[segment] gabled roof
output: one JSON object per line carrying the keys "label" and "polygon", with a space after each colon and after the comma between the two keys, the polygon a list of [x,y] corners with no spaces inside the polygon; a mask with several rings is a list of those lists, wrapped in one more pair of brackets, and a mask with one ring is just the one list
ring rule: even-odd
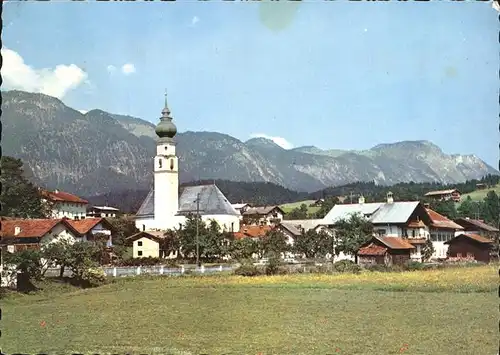
{"label": "gabled roof", "polygon": [[373,215],[370,219],[371,224],[388,224],[392,223],[397,224],[401,224],[406,223],[417,207],[421,203],[418,201],[412,201],[408,202],[398,202],[386,203],[381,206]]}
{"label": "gabled roof", "polygon": [[387,252],[387,248],[376,244],[372,243],[368,245],[359,249],[357,253],[360,256],[366,255],[367,256],[372,256],[376,255],[378,256],[383,255]]}
{"label": "gabled roof", "polygon": [[111,229],[115,229],[112,226],[106,219],[102,218],[85,218],[87,219],[77,220],[72,220],[66,219],[67,223],[71,225],[79,234],[83,235],[88,233],[89,232],[96,226],[100,223],[104,224],[107,228]]}
{"label": "gabled roof", "polygon": [[444,244],[451,244],[462,238],[466,238],[482,244],[491,244],[494,242],[493,241],[489,239],[476,234],[464,233],[455,237],[450,240],[445,242]]}
{"label": "gabled roof", "polygon": [[239,231],[234,233],[235,238],[237,239],[241,239],[246,237],[255,238],[263,237],[268,232],[272,229],[272,227],[267,225],[263,226],[251,225],[241,225]]}
{"label": "gabled roof", "polygon": [[53,202],[66,202],[75,203],[88,204],[88,201],[81,198],[75,195],[69,193],[56,190],[54,191],[47,191],[43,190],[41,193],[42,196],[49,200]]}
{"label": "gabled roof", "polygon": [[197,209],[197,203],[196,201],[198,194],[200,199],[199,204],[200,215],[233,215],[238,216],[241,214],[235,210],[225,196],[215,184],[210,184],[208,185],[202,185],[185,187],[179,199],[179,209],[178,214],[182,215],[190,213],[196,213]]}
{"label": "gabled roof", "polygon": [[412,245],[406,240],[402,238],[394,237],[380,237],[376,236],[372,238],[378,239],[386,246],[391,249],[405,250],[410,249],[414,249],[414,246]]}
{"label": "gabled roof", "polygon": [[306,231],[311,230],[309,229],[314,229],[322,225],[323,225],[323,219],[307,219],[303,220],[287,220],[280,222],[280,226],[288,230],[292,235],[298,235],[302,234],[301,227]]}
{"label": "gabled roof", "polygon": [[492,226],[487,224],[480,220],[464,218],[459,218],[454,221],[459,224],[463,227],[467,227],[467,224],[472,225],[482,230],[490,232],[497,232],[500,230]]}
{"label": "gabled roof", "polygon": [[250,207],[242,214],[245,215],[266,215],[270,213],[275,209],[279,209],[281,213],[285,213],[284,212],[279,206],[275,205],[273,206],[264,206]]}
{"label": "gabled roof", "polygon": [[151,231],[145,232],[144,230],[126,238],[125,239],[127,243],[130,243],[136,240],[143,238],[147,238],[158,242],[164,239],[164,232],[160,231]]}
{"label": "gabled roof", "polygon": [[342,219],[347,219],[352,214],[360,214],[369,217],[379,209],[385,203],[364,203],[362,204],[338,204],[333,207],[326,215],[323,219],[325,224],[333,224],[337,222]]}
{"label": "gabled roof", "polygon": [[[196,213],[197,208],[196,203],[198,192],[200,195],[200,204],[199,202],[200,215],[234,215],[238,216],[241,214],[233,208],[227,199],[217,186],[213,184],[201,185],[184,187],[179,198],[179,206],[178,215],[184,215],[190,213]],[[154,186],[148,194],[138,211],[135,217],[154,217],[154,199],[155,197]]]}
{"label": "gabled roof", "polygon": [[237,204],[232,204],[233,208],[238,209],[240,209],[246,206],[250,206],[249,205],[248,203],[239,203]]}
{"label": "gabled roof", "polygon": [[[51,231],[53,228],[62,223],[66,227],[77,236],[78,232],[68,223],[66,219],[14,219],[12,220],[2,220],[1,225],[0,236],[3,238],[41,238]],[[19,234],[15,235],[15,226],[20,228]]]}
{"label": "gabled roof", "polygon": [[427,192],[424,196],[436,196],[450,194],[454,192],[460,192],[456,189],[449,189],[447,190],[440,190]]}
{"label": "gabled roof", "polygon": [[437,228],[442,228],[458,230],[463,230],[464,228],[463,227],[444,216],[430,209],[426,208],[426,211],[430,218],[432,223],[431,226]]}

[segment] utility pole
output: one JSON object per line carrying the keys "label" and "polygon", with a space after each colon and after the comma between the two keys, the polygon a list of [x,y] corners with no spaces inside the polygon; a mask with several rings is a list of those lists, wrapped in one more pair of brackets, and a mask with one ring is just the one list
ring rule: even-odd
{"label": "utility pole", "polygon": [[196,202],[197,206],[196,223],[196,263],[199,268],[201,266],[199,258],[199,220],[200,216],[199,205],[200,199],[200,195],[198,192]]}

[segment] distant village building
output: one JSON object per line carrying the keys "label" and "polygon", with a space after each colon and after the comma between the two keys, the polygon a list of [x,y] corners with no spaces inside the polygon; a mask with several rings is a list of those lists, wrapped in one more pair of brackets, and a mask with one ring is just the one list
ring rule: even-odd
{"label": "distant village building", "polygon": [[410,254],[416,248],[405,239],[394,237],[388,237],[374,236],[371,240],[361,246],[357,254],[358,256],[358,263],[362,265],[372,265],[379,264],[387,266],[398,265],[402,265],[410,261]]}
{"label": "distant village building", "polygon": [[142,231],[127,238],[126,239],[127,244],[132,245],[132,250],[133,258],[145,258],[143,257],[159,258],[161,253],[161,245],[164,238],[164,232],[157,231],[153,231],[145,232]]}
{"label": "distant village building", "polygon": [[178,158],[176,154],[176,144],[174,139],[177,129],[172,121],[165,94],[165,104],[160,121],[155,130],[158,137],[156,148],[156,155],[154,159],[154,185],[139,209],[135,217],[136,227],[141,231],[176,229],[184,225],[189,214],[200,215],[203,221],[215,220],[223,230],[230,232],[238,231],[241,214],[233,208],[227,199],[215,184],[184,187],[179,197]]}
{"label": "distant village building", "polygon": [[87,211],[87,217],[93,218],[98,217],[106,218],[107,217],[112,218],[116,217],[120,210],[116,208],[107,206],[91,206]]}
{"label": "distant village building", "polygon": [[65,217],[71,219],[84,219],[86,216],[86,210],[89,202],[77,196],[66,192],[58,191],[60,190],[48,191],[42,190],[41,194],[43,202],[47,202],[51,204],[52,212],[52,218],[63,218]]}
{"label": "distant village building", "polygon": [[238,203],[236,204],[232,204],[232,207],[238,212],[242,215],[251,205],[247,203]]}
{"label": "distant village building", "polygon": [[259,207],[251,207],[247,208],[243,215],[243,220],[245,224],[268,225],[277,225],[281,223],[283,219],[285,212],[278,206],[263,206]]}
{"label": "distant village building", "polygon": [[456,189],[448,189],[450,190],[446,190],[430,191],[423,196],[428,197],[434,199],[443,201],[452,200],[456,202],[459,202],[461,198],[461,193]]}
{"label": "distant village building", "polygon": [[310,206],[311,207],[321,207],[325,201],[322,197],[321,199],[319,199],[313,202]]}
{"label": "distant village building", "polygon": [[422,249],[428,239],[432,241],[435,251],[431,257],[435,259],[440,258],[446,258],[447,246],[444,242],[451,239],[457,231],[463,231],[461,226],[434,211],[425,208],[420,202],[416,201],[395,202],[391,193],[387,193],[387,202],[377,203],[365,203],[362,197],[359,198],[358,204],[339,204],[334,206],[327,214],[324,218],[324,224],[334,229],[337,222],[342,219],[347,219],[353,214],[359,215],[371,222],[374,228],[374,235],[378,237],[388,237],[404,239],[409,243],[413,245],[414,249],[409,249],[411,259],[417,261],[422,261]]}
{"label": "distant village building", "polygon": [[468,233],[462,233],[445,243],[449,245],[448,254],[450,258],[455,258],[459,259],[464,258],[471,259],[489,264],[491,257],[491,250],[493,246],[493,241],[480,235]]}
{"label": "distant village building", "polygon": [[489,239],[494,240],[499,236],[499,229],[486,223],[482,220],[466,218],[459,218],[454,220],[456,223],[463,227],[463,232],[470,234],[476,234],[485,237]]}
{"label": "distant village building", "polygon": [[234,235],[235,239],[239,239],[248,238],[255,240],[257,240],[263,237],[269,232],[272,230],[272,227],[267,225],[241,225],[239,231],[234,233]]}

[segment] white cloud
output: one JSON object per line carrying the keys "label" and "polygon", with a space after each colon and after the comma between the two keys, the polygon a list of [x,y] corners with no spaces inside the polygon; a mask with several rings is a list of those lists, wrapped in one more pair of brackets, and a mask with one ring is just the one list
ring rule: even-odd
{"label": "white cloud", "polygon": [[194,16],[191,21],[191,25],[194,26],[200,21],[199,17],[195,16]]}
{"label": "white cloud", "polygon": [[78,110],[80,113],[85,114],[89,111],[86,110]]}
{"label": "white cloud", "polygon": [[128,75],[136,72],[135,66],[133,64],[129,63],[125,64],[124,64],[121,69],[123,74]]}
{"label": "white cloud", "polygon": [[265,138],[271,140],[276,144],[285,149],[289,149],[293,148],[293,144],[292,144],[284,138],[283,137],[273,136],[261,133],[257,133],[255,134],[251,134],[251,138],[259,138],[257,137]]}
{"label": "white cloud", "polygon": [[107,66],[107,70],[109,73],[113,73],[116,69],[117,68],[113,65],[109,65]]}
{"label": "white cloud", "polygon": [[55,68],[48,68],[36,69],[26,64],[21,56],[16,52],[6,48],[2,48],[1,52],[3,59],[3,65],[1,71],[5,87],[11,89],[17,89],[32,92],[41,93],[59,98],[63,98],[67,92],[77,87],[87,79],[87,73],[75,64],[66,65],[60,64],[55,66]]}

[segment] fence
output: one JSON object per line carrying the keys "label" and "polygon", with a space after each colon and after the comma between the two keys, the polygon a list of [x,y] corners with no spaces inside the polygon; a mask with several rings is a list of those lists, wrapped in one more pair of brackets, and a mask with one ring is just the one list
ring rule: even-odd
{"label": "fence", "polygon": [[[189,273],[206,274],[212,274],[225,271],[230,271],[234,270],[235,266],[206,266],[202,265],[201,267],[187,267],[181,266],[180,268],[176,268],[163,266],[149,266],[127,267],[101,267],[107,276],[118,277],[136,276],[145,274],[152,275],[162,275],[177,276]],[[60,268],[48,268],[44,276],[59,276],[60,272]],[[70,277],[71,275],[71,270],[65,270],[64,275]]]}

